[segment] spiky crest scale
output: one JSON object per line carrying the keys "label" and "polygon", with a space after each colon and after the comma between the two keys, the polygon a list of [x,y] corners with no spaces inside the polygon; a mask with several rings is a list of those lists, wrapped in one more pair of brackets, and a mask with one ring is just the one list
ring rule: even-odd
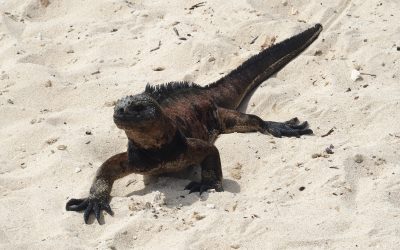
{"label": "spiky crest scale", "polygon": [[148,84],[146,85],[144,93],[150,94],[155,100],[159,102],[166,99],[171,97],[176,93],[182,91],[180,90],[195,89],[203,89],[203,87],[197,84],[190,82],[184,81],[180,81],[182,82],[171,82],[163,84],[156,85],[152,85]]}

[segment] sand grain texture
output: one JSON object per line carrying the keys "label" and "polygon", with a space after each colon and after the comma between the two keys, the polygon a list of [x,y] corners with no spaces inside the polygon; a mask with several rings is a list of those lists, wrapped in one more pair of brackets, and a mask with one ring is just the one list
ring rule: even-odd
{"label": "sand grain texture", "polygon": [[[303,1],[262,0],[211,1],[190,10],[197,1],[148,1],[8,0],[0,3],[0,249],[284,249],[396,249],[400,244],[400,28],[400,3],[396,1]],[[143,181],[141,176],[130,175],[114,184],[111,204],[116,216],[104,216],[105,225],[100,226],[91,219],[90,225],[84,225],[82,214],[64,211],[67,199],[86,196],[97,167],[108,157],[126,149],[126,137],[112,122],[113,103],[122,96],[141,92],[147,83],[157,84],[175,80],[188,80],[204,85],[221,77],[276,38],[276,43],[318,22],[324,24],[324,31],[313,45],[278,73],[262,84],[242,107],[242,111],[258,115],[267,120],[283,121],[297,116],[310,122],[316,136],[280,139],[256,133],[223,135],[216,142],[223,164],[225,193],[207,193],[201,198],[182,189],[189,181],[183,178],[163,177]],[[362,79],[353,82],[350,77],[353,68],[360,71]],[[323,153],[332,144],[334,154]],[[332,127],[334,132],[322,138]]]}

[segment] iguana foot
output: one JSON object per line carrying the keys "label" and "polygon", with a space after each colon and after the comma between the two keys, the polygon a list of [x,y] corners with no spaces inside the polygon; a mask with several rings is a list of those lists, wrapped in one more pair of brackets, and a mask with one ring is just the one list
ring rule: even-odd
{"label": "iguana foot", "polygon": [[98,198],[94,198],[88,197],[90,198],[82,199],[71,199],[67,202],[66,206],[66,210],[69,211],[80,211],[84,210],[84,220],[87,225],[88,223],[88,219],[91,213],[94,212],[96,218],[99,224],[101,224],[100,221],[100,216],[101,210],[105,210],[108,214],[113,215],[113,212],[107,200],[102,199]]}
{"label": "iguana foot", "polygon": [[185,190],[190,190],[189,193],[198,192],[200,193],[200,195],[205,191],[209,190],[210,189],[214,189],[218,192],[220,192],[224,191],[221,183],[217,182],[212,183],[210,182],[199,182],[191,181],[185,188]]}
{"label": "iguana foot", "polygon": [[270,133],[272,135],[276,137],[280,137],[284,136],[289,137],[300,137],[301,135],[312,134],[314,134],[312,130],[308,128],[308,122],[306,121],[300,124],[300,122],[297,117],[296,117],[284,122],[279,122],[265,121],[266,131]]}

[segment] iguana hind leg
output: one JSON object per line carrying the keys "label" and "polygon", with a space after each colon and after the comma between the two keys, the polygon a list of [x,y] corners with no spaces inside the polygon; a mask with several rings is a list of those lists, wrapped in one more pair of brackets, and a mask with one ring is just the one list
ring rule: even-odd
{"label": "iguana hind leg", "polygon": [[230,133],[237,132],[241,133],[252,132],[270,133],[272,135],[276,137],[283,137],[281,136],[294,137],[292,136],[298,137],[302,135],[311,134],[314,132],[310,129],[308,129],[308,122],[304,122],[300,124],[299,120],[295,118],[285,122],[281,122],[265,121],[259,117],[255,115],[249,114],[245,114],[238,111],[222,108],[218,108],[218,113],[221,123],[222,133]]}

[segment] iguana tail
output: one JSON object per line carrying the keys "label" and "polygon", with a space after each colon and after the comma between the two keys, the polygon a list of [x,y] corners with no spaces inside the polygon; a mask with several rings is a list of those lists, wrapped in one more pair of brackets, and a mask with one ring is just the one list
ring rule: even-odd
{"label": "iguana tail", "polygon": [[233,109],[237,108],[247,94],[273,74],[277,72],[310,45],[318,36],[322,29],[322,24],[316,24],[315,26],[306,30],[263,51],[247,60],[240,66],[224,77],[214,83],[209,85],[208,88],[217,104],[221,107]]}

